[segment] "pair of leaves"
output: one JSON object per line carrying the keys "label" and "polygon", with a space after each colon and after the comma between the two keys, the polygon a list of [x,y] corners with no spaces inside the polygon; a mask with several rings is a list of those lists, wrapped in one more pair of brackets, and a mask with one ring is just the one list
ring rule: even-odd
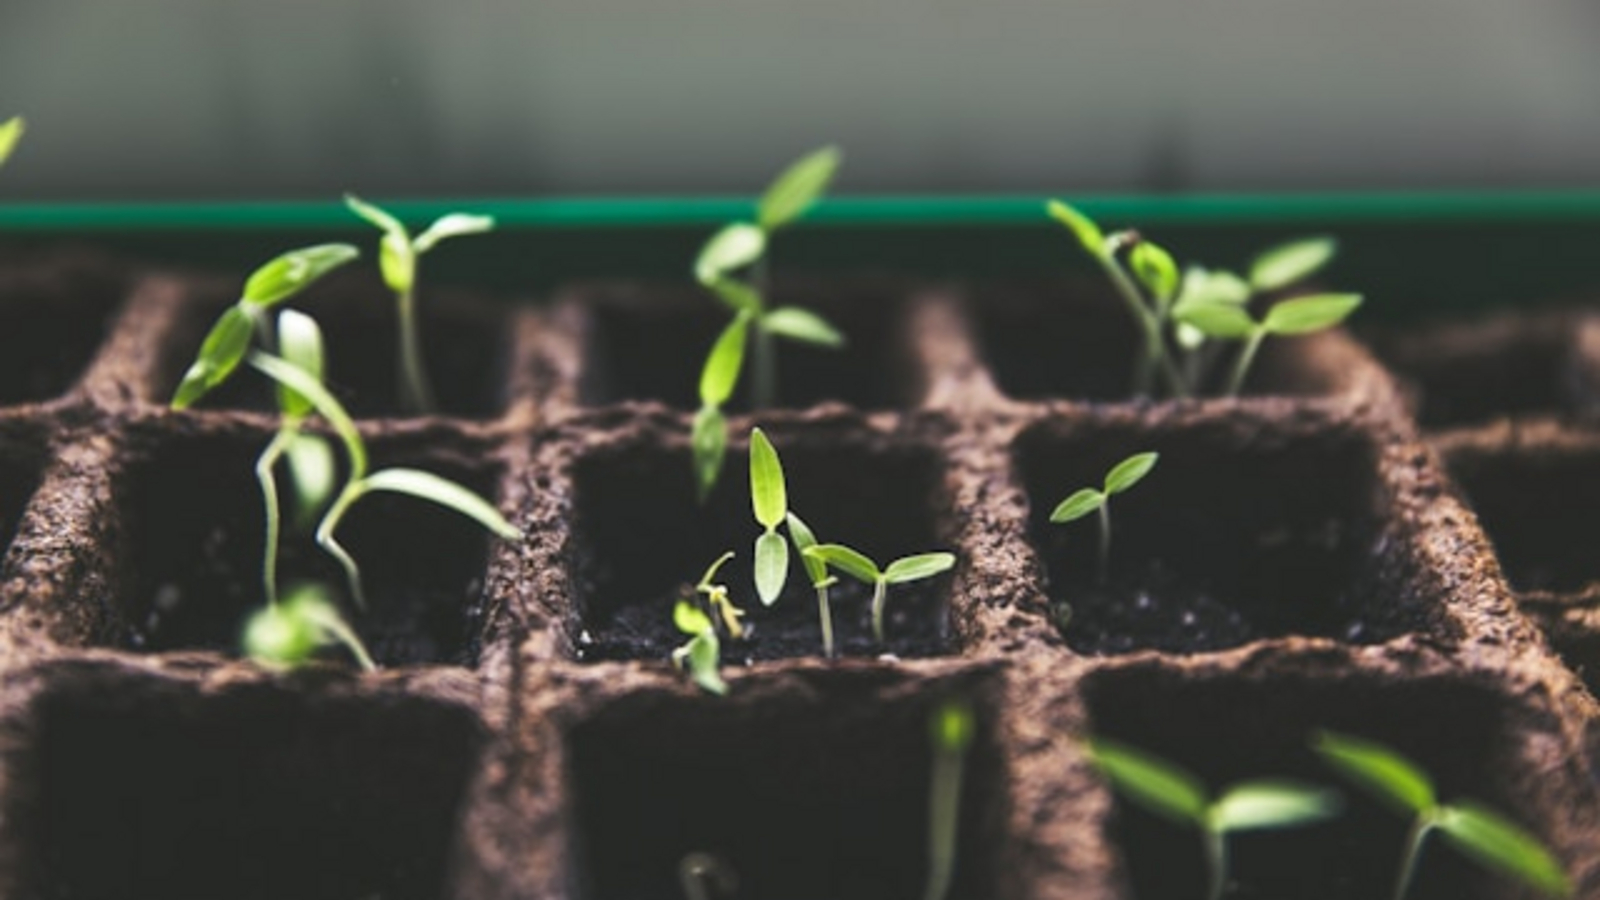
{"label": "pair of leaves", "polygon": [[714,289],[735,308],[747,307],[749,303],[737,288],[730,289],[731,298],[718,285],[729,280],[727,276],[755,263],[765,252],[769,236],[777,230],[801,218],[826,191],[843,157],[837,147],[827,146],[809,153],[785,168],[769,185],[758,202],[756,222],[737,222],[727,225],[712,236],[702,248],[694,267],[697,280],[703,285]]}
{"label": "pair of leaves", "polygon": [[720,646],[712,619],[693,603],[680,600],[674,608],[674,624],[682,632],[691,636],[689,641],[673,652],[674,663],[688,668],[694,681],[708,692],[719,695],[727,694],[727,685],[719,674]]}
{"label": "pair of leaves", "polygon": [[487,232],[494,228],[495,220],[490,216],[462,213],[451,213],[440,217],[414,239],[404,225],[395,216],[379,207],[348,192],[344,199],[348,208],[381,231],[379,263],[386,285],[397,293],[409,292],[415,285],[416,259],[447,238]]}
{"label": "pair of leaves", "polygon": [[1213,833],[1294,827],[1313,824],[1331,817],[1341,808],[1337,793],[1283,779],[1252,780],[1231,786],[1213,799],[1198,778],[1180,767],[1141,750],[1101,737],[1089,742],[1090,758],[1118,791],[1154,814]]}
{"label": "pair of leaves", "polygon": [[750,489],[754,516],[765,531],[755,540],[754,575],[758,595],[763,603],[769,606],[776,602],[786,582],[789,563],[788,544],[775,529],[787,519],[787,498],[784,474],[777,452],[760,428],[752,430],[750,442]]}
{"label": "pair of leaves", "polygon": [[1245,306],[1228,303],[1200,302],[1177,305],[1173,315],[1181,322],[1197,329],[1208,337],[1223,339],[1246,339],[1261,335],[1290,336],[1307,334],[1339,325],[1362,304],[1362,295],[1334,293],[1304,296],[1282,301],[1271,307],[1259,322],[1252,318]]}
{"label": "pair of leaves", "polygon": [[282,602],[268,605],[252,616],[246,627],[243,641],[246,654],[258,663],[277,668],[291,668],[305,663],[320,649],[337,644],[345,645],[364,669],[371,671],[376,667],[362,642],[338,611],[327,588],[321,584],[306,583],[294,586]]}
{"label": "pair of leaves", "polygon": [[1145,452],[1132,455],[1115,465],[1104,477],[1102,489],[1088,488],[1080,489],[1059,503],[1050,516],[1051,522],[1060,524],[1073,521],[1102,509],[1111,496],[1128,490],[1148,475],[1160,458],[1157,452]]}
{"label": "pair of leaves", "polygon": [[1383,744],[1347,735],[1325,732],[1317,736],[1313,746],[1323,759],[1351,782],[1401,812],[1421,820],[1429,828],[1438,830],[1452,845],[1483,864],[1517,878],[1554,896],[1568,896],[1572,889],[1558,861],[1536,837],[1499,814],[1471,800],[1441,805],[1431,778],[1411,760]]}
{"label": "pair of leaves", "polygon": [[896,559],[881,569],[869,558],[860,552],[842,544],[815,544],[803,551],[803,555],[820,561],[864,583],[902,584],[921,580],[938,575],[954,567],[957,558],[949,552],[936,552],[912,555]]}
{"label": "pair of leaves", "polygon": [[0,165],[4,164],[11,154],[26,130],[25,122],[22,117],[16,116],[0,124]]}

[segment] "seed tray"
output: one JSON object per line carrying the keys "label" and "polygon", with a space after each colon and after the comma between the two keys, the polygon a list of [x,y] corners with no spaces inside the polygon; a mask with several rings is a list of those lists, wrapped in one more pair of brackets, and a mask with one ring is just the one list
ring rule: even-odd
{"label": "seed tray", "polygon": [[[335,275],[305,299],[330,334],[331,386],[351,400],[376,460],[432,468],[482,490],[526,535],[493,542],[462,522],[399,502],[350,520],[349,543],[373,578],[374,616],[358,622],[386,667],[368,676],[330,662],[280,676],[235,659],[228,648],[257,596],[260,524],[248,463],[274,430],[264,393],[222,392],[202,409],[173,413],[164,403],[234,281],[76,254],[37,253],[0,269],[0,309],[10,346],[62,351],[21,369],[0,413],[0,522],[9,538],[1,575],[0,896],[26,898],[671,898],[681,856],[708,849],[732,861],[748,898],[914,898],[923,891],[928,713],[950,696],[974,705],[978,730],[963,791],[955,898],[1192,898],[1202,881],[1199,844],[1117,799],[1092,772],[1078,739],[1090,732],[1121,738],[1188,765],[1214,786],[1265,773],[1326,779],[1306,741],[1328,726],[1385,741],[1428,767],[1446,798],[1465,792],[1496,805],[1551,844],[1584,897],[1600,897],[1600,797],[1594,768],[1600,710],[1578,674],[1594,672],[1592,570],[1529,581],[1520,537],[1551,504],[1582,502],[1575,489],[1503,509],[1491,498],[1541,492],[1527,467],[1551,458],[1579,473],[1600,460],[1576,401],[1535,422],[1520,417],[1440,430],[1427,413],[1430,327],[1372,339],[1382,360],[1343,330],[1269,344],[1248,395],[1238,400],[1120,403],[1102,375],[1134,346],[1119,311],[1093,283],[925,284],[890,277],[781,282],[778,290],[836,316],[857,343],[840,361],[846,380],[794,352],[781,375],[804,390],[800,407],[731,416],[736,437],[760,423],[785,458],[792,504],[820,533],[887,555],[939,547],[958,554],[955,571],[891,601],[889,657],[866,641],[859,597],[838,599],[843,659],[825,662],[803,593],[767,611],[741,595],[763,640],[725,654],[730,696],[708,697],[668,665],[670,599],[722,548],[745,556],[756,533],[740,478],[748,444],[735,437],[722,484],[703,507],[693,500],[687,440],[696,357],[717,327],[711,302],[673,287],[595,282],[561,289],[549,302],[429,293],[445,416],[395,418],[383,383],[393,365],[376,276]],[[1405,824],[1355,795],[1345,818],[1317,828],[1236,838],[1233,897],[1373,897],[1387,890]],[[1107,586],[1088,578],[1092,538],[1046,521],[1051,505],[1126,452],[1164,453],[1146,485],[1122,498]],[[1528,894],[1444,852],[1429,851],[1411,898],[1514,898]],[[328,574],[290,542],[285,575]]]}

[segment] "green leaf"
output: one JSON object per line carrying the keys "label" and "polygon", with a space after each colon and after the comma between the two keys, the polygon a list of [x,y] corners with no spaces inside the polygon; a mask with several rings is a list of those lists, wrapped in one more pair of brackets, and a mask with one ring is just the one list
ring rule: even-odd
{"label": "green leaf", "polygon": [[744,358],[750,317],[748,313],[740,313],[724,329],[714,344],[702,370],[699,386],[699,392],[702,405],[706,407],[719,407],[730,398],[737,384]]}
{"label": "green leaf", "polygon": [[1195,328],[1209,337],[1224,339],[1240,339],[1248,337],[1258,328],[1257,324],[1242,306],[1219,303],[1181,303],[1174,308],[1173,315],[1179,322]]}
{"label": "green leaf", "polygon": [[1178,822],[1203,827],[1207,824],[1208,803],[1206,793],[1200,781],[1186,770],[1143,751],[1103,738],[1095,738],[1089,744],[1090,757],[1097,767],[1120,793],[1152,812]]}
{"label": "green leaf", "polygon": [[808,310],[798,307],[781,307],[765,314],[759,319],[759,327],[768,332],[806,343],[833,348],[841,347],[845,342],[843,335],[822,317]]}
{"label": "green leaf", "polygon": [[281,602],[263,607],[251,616],[244,631],[243,648],[246,655],[259,664],[274,668],[289,668],[305,663],[323,643],[321,629],[313,622],[303,615],[298,607],[287,602]]}
{"label": "green leaf", "polygon": [[331,243],[306,247],[286,252],[261,266],[248,278],[241,296],[241,302],[255,306],[273,306],[295,295],[332,271],[359,257],[359,249],[347,244]]}
{"label": "green leaf", "polygon": [[1104,480],[1104,492],[1108,497],[1128,490],[1149,474],[1159,460],[1159,454],[1155,452],[1144,452],[1130,456],[1119,463],[1109,471]]}
{"label": "green leaf", "polygon": [[715,486],[721,471],[726,452],[727,434],[725,417],[717,407],[702,407],[694,417],[691,435],[691,444],[698,499],[703,502]]}
{"label": "green leaf", "polygon": [[841,161],[841,154],[837,147],[830,145],[809,153],[785,169],[770,185],[759,201],[758,220],[760,227],[769,232],[799,219],[826,190]]}
{"label": "green leaf", "polygon": [[171,405],[173,409],[185,409],[226,380],[245,357],[255,328],[255,320],[249,311],[236,305],[227,309],[212,327],[203,342],[196,359],[187,370],[174,395]]}
{"label": "green leaf", "polygon": [[1326,294],[1293,298],[1276,304],[1267,313],[1262,324],[1268,333],[1276,335],[1298,335],[1322,330],[1337,325],[1362,304],[1362,295],[1350,294]]}
{"label": "green leaf", "polygon": [[412,468],[389,468],[367,476],[360,481],[364,489],[371,491],[387,491],[404,494],[433,502],[467,516],[502,538],[512,540],[520,538],[522,534],[502,517],[492,504],[462,485],[432,473]]}
{"label": "green leaf", "polygon": [[701,633],[690,641],[688,654],[692,677],[700,687],[710,693],[721,696],[726,694],[728,689],[726,682],[721,678],[718,669],[719,665],[720,645],[714,630]]}
{"label": "green leaf", "polygon": [[1257,256],[1250,268],[1250,283],[1257,292],[1275,291],[1288,287],[1312,275],[1324,267],[1337,253],[1337,241],[1330,237],[1322,236],[1295,240],[1274,247]]}
{"label": "green leaf", "polygon": [[692,636],[715,630],[711,619],[696,604],[681,600],[675,605],[673,619],[675,626],[679,631]]}
{"label": "green leaf", "polygon": [[727,306],[736,313],[749,313],[753,315],[759,315],[763,309],[764,303],[759,293],[752,287],[733,278],[720,277],[707,286]]}
{"label": "green leaf", "polygon": [[807,549],[818,545],[813,532],[792,510],[786,517],[790,539],[795,549],[800,555],[803,566],[813,586],[818,587],[828,580],[827,566],[823,561],[806,553]]}
{"label": "green leaf", "polygon": [[870,584],[876,583],[882,575],[876,564],[870,559],[852,548],[839,544],[819,544],[804,551],[806,555],[820,560],[860,581]]}
{"label": "green leaf", "polygon": [[702,285],[710,286],[726,275],[754,263],[764,253],[766,237],[764,232],[756,225],[741,222],[729,224],[713,235],[704,246],[695,263],[695,271],[697,278]]}
{"label": "green leaf", "polygon": [[1437,804],[1435,789],[1428,775],[1410,760],[1392,749],[1376,742],[1333,732],[1322,732],[1313,740],[1313,748],[1325,761],[1353,783],[1406,813],[1414,815],[1433,809]]}
{"label": "green leaf", "polygon": [[380,207],[363,200],[355,194],[347,192],[344,196],[345,205],[360,217],[387,234],[397,233],[404,236],[409,232],[398,219]]}
{"label": "green leaf", "polygon": [[771,530],[758,536],[755,546],[754,565],[754,578],[758,594],[764,605],[772,605],[779,598],[786,583],[789,564],[788,545],[782,536]]}
{"label": "green leaf", "polygon": [[416,254],[420,255],[429,251],[440,242],[449,238],[489,232],[494,229],[496,222],[492,216],[461,213],[451,213],[440,217],[412,242],[412,246]]}
{"label": "green leaf", "polygon": [[1481,863],[1554,896],[1571,896],[1572,888],[1559,861],[1535,836],[1509,820],[1480,805],[1467,801],[1442,808],[1435,825],[1454,845]]}
{"label": "green leaf", "polygon": [[25,122],[22,117],[17,116],[0,123],[0,165],[3,165],[12,153],[26,130]]}
{"label": "green leaf", "polygon": [[251,365],[277,382],[292,389],[309,400],[320,415],[329,422],[341,439],[350,458],[351,479],[359,479],[365,475],[368,460],[364,441],[349,414],[322,384],[299,368],[277,357],[257,351],[250,353],[248,358]]}
{"label": "green leaf", "polygon": [[285,458],[296,500],[297,521],[309,524],[331,499],[337,483],[337,473],[333,451],[328,441],[319,436],[310,434],[297,434],[285,448]]}
{"label": "green leaf", "polygon": [[777,452],[759,427],[752,430],[750,442],[750,486],[752,503],[755,519],[768,530],[774,529],[785,520],[787,509],[786,488],[783,470]]}
{"label": "green leaf", "polygon": [[960,700],[949,700],[939,706],[934,712],[930,720],[930,736],[937,751],[953,754],[963,754],[971,744],[976,730],[975,718],[970,704]]}
{"label": "green leaf", "polygon": [[[296,366],[319,381],[324,379],[324,353],[322,332],[314,319],[307,315],[291,309],[285,309],[279,314],[277,330],[280,356],[286,361]],[[279,409],[286,415],[300,417],[309,414],[313,408],[310,401],[288,388],[279,386]]]}
{"label": "green leaf", "polygon": [[1340,797],[1335,791],[1284,780],[1259,780],[1230,787],[1210,808],[1209,817],[1213,828],[1223,831],[1273,829],[1308,825],[1333,817],[1341,807]]}
{"label": "green leaf", "polygon": [[1151,295],[1163,302],[1171,300],[1178,289],[1179,273],[1175,261],[1164,249],[1149,241],[1142,241],[1132,249],[1129,255],[1130,266],[1135,276]]}
{"label": "green leaf", "polygon": [[945,552],[933,552],[905,557],[892,561],[883,571],[882,576],[885,581],[891,584],[902,584],[925,579],[940,574],[953,568],[956,562],[956,555]]}
{"label": "green leaf", "polygon": [[1085,250],[1096,256],[1103,256],[1105,240],[1102,231],[1093,221],[1073,207],[1061,201],[1052,199],[1045,204],[1048,214],[1071,230]]}
{"label": "green leaf", "polygon": [[1236,275],[1225,270],[1210,270],[1197,266],[1190,266],[1185,272],[1178,298],[1178,304],[1219,304],[1242,305],[1250,299],[1252,292],[1250,286]]}
{"label": "green leaf", "polygon": [[410,291],[414,287],[416,268],[416,256],[408,239],[404,233],[386,233],[379,241],[379,260],[380,270],[386,285],[392,292],[403,293]]}
{"label": "green leaf", "polygon": [[1050,521],[1057,524],[1074,521],[1099,510],[1106,500],[1105,495],[1093,488],[1082,488],[1059,503],[1051,514]]}

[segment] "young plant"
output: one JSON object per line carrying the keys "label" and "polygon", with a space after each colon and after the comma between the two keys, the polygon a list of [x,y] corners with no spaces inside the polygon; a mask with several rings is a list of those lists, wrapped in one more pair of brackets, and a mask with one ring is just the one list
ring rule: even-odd
{"label": "young plant", "polygon": [[929,803],[928,858],[929,870],[923,900],[946,900],[955,868],[960,798],[966,757],[975,733],[975,720],[970,705],[960,700],[951,700],[938,707],[930,718],[929,726],[932,749],[932,760]]}
{"label": "young plant", "polygon": [[25,130],[25,122],[22,117],[17,116],[0,123],[0,165],[4,164],[9,157],[20,140]]}
{"label": "young plant", "polygon": [[674,625],[691,639],[673,651],[671,657],[673,664],[680,668],[687,668],[695,682],[708,693],[725,696],[728,688],[718,671],[720,660],[720,644],[715,623],[709,616],[691,601],[679,600],[674,609]]}
{"label": "young plant", "polygon": [[884,612],[887,589],[890,585],[908,583],[932,577],[952,568],[957,560],[953,554],[945,552],[924,553],[897,559],[881,569],[867,556],[845,545],[832,543],[815,545],[803,551],[804,555],[820,561],[874,588],[871,604],[872,627],[875,638],[880,645],[884,643]]}
{"label": "young plant", "polygon": [[816,593],[825,659],[835,658],[835,646],[829,594],[829,589],[838,580],[829,574],[825,562],[807,553],[808,549],[818,545],[813,532],[792,510],[787,516],[788,534]]}
{"label": "young plant", "polygon": [[1228,877],[1227,836],[1233,832],[1308,826],[1332,817],[1339,811],[1342,802],[1335,792],[1286,780],[1262,779],[1234,784],[1213,798],[1195,775],[1178,766],[1140,750],[1103,738],[1095,738],[1087,744],[1091,760],[1119,793],[1153,813],[1179,825],[1195,829],[1201,837],[1209,874],[1207,896],[1211,900],[1221,900]]}
{"label": "young plant", "polygon": [[[722,409],[736,385],[746,356],[747,335],[753,334],[751,404],[756,410],[772,406],[777,400],[776,340],[780,338],[831,348],[841,347],[845,339],[832,325],[815,313],[798,306],[770,307],[765,272],[767,246],[778,231],[801,218],[826,190],[841,160],[838,149],[830,146],[814,151],[792,164],[769,185],[759,202],[756,222],[733,222],[715,233],[704,245],[693,266],[697,281],[717,296],[734,315],[715,343],[703,369],[700,386],[701,404],[693,425],[694,467],[700,494],[703,499],[716,483],[727,441]],[[751,270],[750,277],[740,277],[743,270]]]}
{"label": "young plant", "polygon": [[695,587],[696,594],[703,596],[711,617],[731,639],[740,640],[746,635],[746,629],[742,622],[745,612],[732,603],[728,595],[728,587],[715,583],[716,574],[722,566],[736,554],[729,550],[716,559],[707,569]]}
{"label": "young plant", "polygon": [[353,212],[382,231],[379,258],[381,272],[387,286],[396,295],[399,321],[398,381],[401,404],[409,412],[423,414],[436,412],[436,402],[424,363],[416,307],[417,273],[422,256],[445,238],[488,232],[495,224],[493,217],[452,212],[439,218],[414,239],[403,224],[390,213],[351,194],[345,194],[345,202]]}
{"label": "young plant", "polygon": [[1159,453],[1145,452],[1133,455],[1116,464],[1106,475],[1100,489],[1086,487],[1076,491],[1058,504],[1050,516],[1050,522],[1058,524],[1071,522],[1093,513],[1098,513],[1100,536],[1098,552],[1099,579],[1102,584],[1108,580],[1111,537],[1111,524],[1109,510],[1110,498],[1131,488],[1149,474],[1159,459]]}
{"label": "young plant", "polygon": [[245,630],[243,643],[247,656],[266,667],[288,669],[304,664],[319,650],[336,645],[343,645],[365,671],[374,671],[376,666],[360,639],[340,615],[328,589],[322,584],[309,583],[292,586],[283,602],[268,604],[252,616]]}
{"label": "young plant", "polygon": [[1325,731],[1315,738],[1313,748],[1345,779],[1412,820],[1392,898],[1403,899],[1411,883],[1427,837],[1435,831],[1463,853],[1485,865],[1552,896],[1569,897],[1573,890],[1559,862],[1537,838],[1498,814],[1469,799],[1447,804],[1439,803],[1431,778],[1414,762],[1390,748],[1373,741]]}
{"label": "young plant", "polygon": [[754,428],[750,440],[750,484],[752,505],[755,518],[765,531],[756,540],[754,551],[754,579],[758,595],[764,605],[770,606],[777,601],[785,585],[789,566],[788,545],[775,529],[787,519],[787,500],[785,480],[781,462],[774,448],[760,428]]}
{"label": "young plant", "polygon": [[1357,294],[1320,294],[1293,298],[1274,304],[1258,322],[1244,305],[1220,302],[1179,302],[1173,313],[1177,320],[1209,338],[1243,341],[1225,388],[1226,397],[1236,397],[1245,384],[1251,366],[1263,341],[1269,336],[1291,336],[1307,334],[1333,327],[1341,323],[1362,304],[1362,297]]}
{"label": "young plant", "polygon": [[680,886],[687,900],[726,900],[735,896],[738,889],[738,877],[732,867],[718,856],[706,852],[696,851],[685,855],[679,862],[678,871]]}

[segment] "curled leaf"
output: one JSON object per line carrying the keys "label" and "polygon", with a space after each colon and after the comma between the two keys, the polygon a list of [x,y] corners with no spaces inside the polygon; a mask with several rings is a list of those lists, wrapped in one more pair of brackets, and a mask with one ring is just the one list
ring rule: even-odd
{"label": "curled leaf", "polygon": [[1176,263],[1167,251],[1150,241],[1140,241],[1129,254],[1129,262],[1134,275],[1152,296],[1163,303],[1171,301],[1178,290],[1179,274]]}

